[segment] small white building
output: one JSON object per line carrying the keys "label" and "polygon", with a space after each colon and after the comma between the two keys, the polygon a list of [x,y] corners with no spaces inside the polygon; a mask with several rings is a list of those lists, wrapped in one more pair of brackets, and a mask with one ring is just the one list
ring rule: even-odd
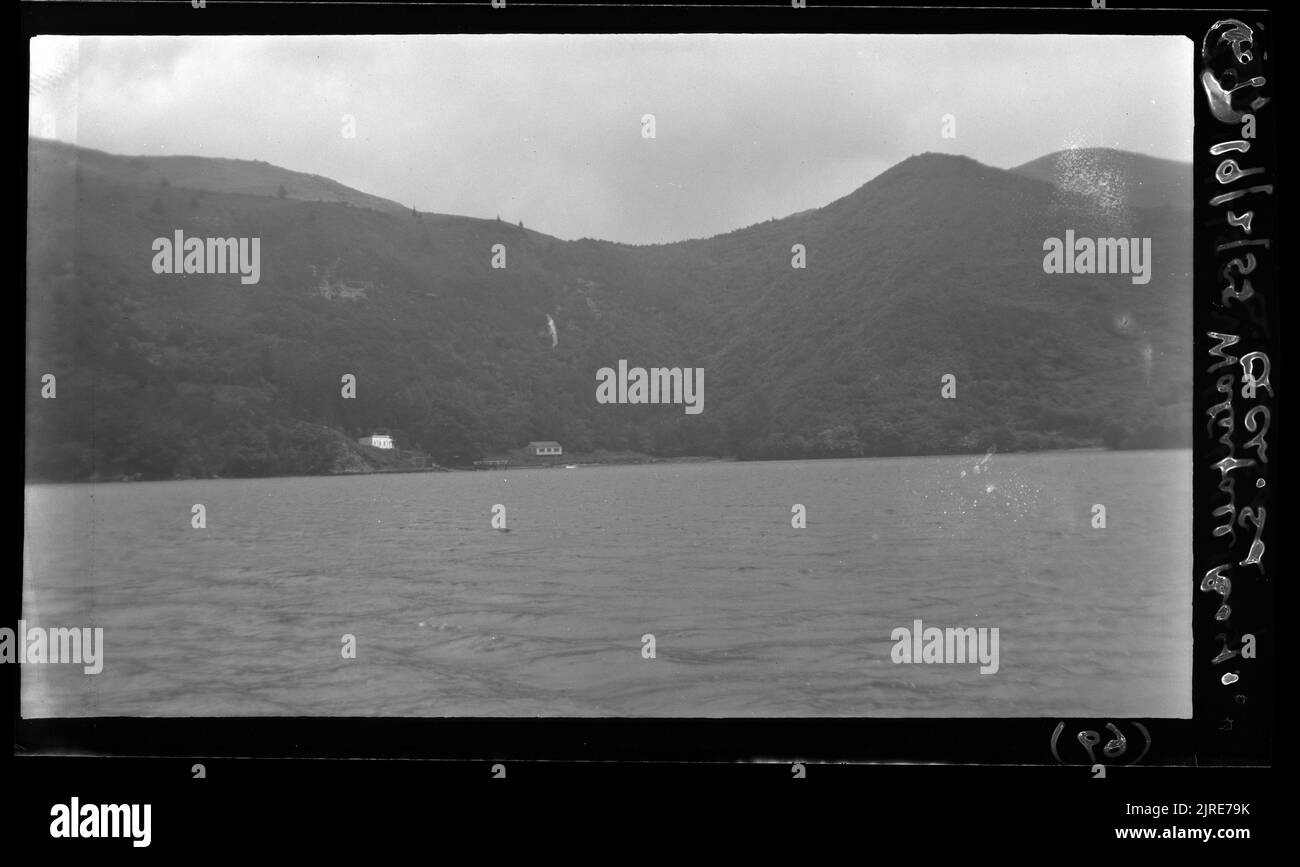
{"label": "small white building", "polygon": [[558,442],[550,441],[534,441],[527,444],[526,451],[529,455],[536,456],[558,456],[562,454],[562,447]]}
{"label": "small white building", "polygon": [[360,444],[382,449],[394,449],[394,443],[391,435],[387,434],[375,433],[370,436],[359,438]]}

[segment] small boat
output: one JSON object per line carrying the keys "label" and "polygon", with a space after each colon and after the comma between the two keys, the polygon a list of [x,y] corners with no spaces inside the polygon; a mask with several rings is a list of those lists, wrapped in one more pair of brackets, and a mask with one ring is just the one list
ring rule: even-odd
{"label": "small boat", "polygon": [[565,470],[566,469],[576,469],[578,465],[574,464],[571,465],[568,464],[564,465]]}

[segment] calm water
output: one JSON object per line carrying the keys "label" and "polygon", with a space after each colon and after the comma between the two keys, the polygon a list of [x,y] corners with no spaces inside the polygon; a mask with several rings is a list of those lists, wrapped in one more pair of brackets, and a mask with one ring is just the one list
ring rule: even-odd
{"label": "calm water", "polygon": [[[1190,450],[759,463],[711,463],[467,473],[27,487],[23,610],[29,626],[103,626],[103,673],[88,677],[75,665],[23,665],[22,699],[25,716],[385,715],[390,716],[1190,716],[1191,707]],[[927,625],[999,627],[1000,671],[982,676],[975,665],[892,664],[890,633],[918,618]],[[506,506],[509,534],[490,528],[495,503]],[[191,505],[206,505],[207,529],[190,529]],[[793,503],[807,506],[807,529],[791,528]],[[656,636],[657,659],[641,658],[641,635]],[[1090,527],[1094,502],[1107,507],[1107,528]],[[357,660],[342,659],[343,634],[357,637]]]}

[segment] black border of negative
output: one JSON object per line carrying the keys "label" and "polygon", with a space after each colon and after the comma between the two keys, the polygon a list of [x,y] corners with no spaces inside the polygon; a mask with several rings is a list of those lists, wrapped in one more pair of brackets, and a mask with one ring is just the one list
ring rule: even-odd
{"label": "black border of negative", "polygon": [[[452,4],[208,2],[202,10],[183,0],[142,0],[132,3],[23,3],[21,41],[40,33],[93,33],[784,32],[931,32],[1183,34],[1195,44],[1194,65],[1186,74],[1195,99],[1194,270],[1194,474],[1193,719],[624,719],[120,718],[24,720],[18,716],[18,666],[0,666],[0,690],[10,703],[16,755],[294,759],[317,758],[425,759],[449,762],[692,763],[703,765],[855,763],[1034,766],[1077,766],[1070,774],[1097,776],[1124,766],[1259,766],[1272,764],[1275,670],[1274,598],[1279,364],[1276,228],[1276,117],[1272,17],[1269,11],[1093,9],[1087,1],[1067,8],[851,7],[792,3],[681,5],[508,3],[498,10],[488,1]],[[2,623],[16,623],[21,604],[21,581],[9,582]],[[1246,112],[1253,116],[1254,138],[1243,137]],[[1253,656],[1242,655],[1253,636]]]}

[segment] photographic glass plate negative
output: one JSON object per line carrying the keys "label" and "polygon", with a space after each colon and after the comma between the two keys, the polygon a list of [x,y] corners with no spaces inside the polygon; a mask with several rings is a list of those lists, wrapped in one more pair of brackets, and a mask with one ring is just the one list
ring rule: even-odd
{"label": "photographic glass plate negative", "polygon": [[206,32],[214,10],[177,4],[134,35],[115,34],[101,9],[72,20],[45,6],[24,11],[30,58],[26,185],[23,565],[20,606],[0,633],[6,676],[15,676],[19,749],[34,753],[554,759],[995,763],[1100,768],[1269,762],[1277,353],[1272,76],[1267,12],[940,10],[678,9],[675,26],[642,8],[568,13],[482,2],[434,23],[424,7],[371,7],[363,25],[324,5],[315,32],[243,9],[222,12],[248,32]]}

